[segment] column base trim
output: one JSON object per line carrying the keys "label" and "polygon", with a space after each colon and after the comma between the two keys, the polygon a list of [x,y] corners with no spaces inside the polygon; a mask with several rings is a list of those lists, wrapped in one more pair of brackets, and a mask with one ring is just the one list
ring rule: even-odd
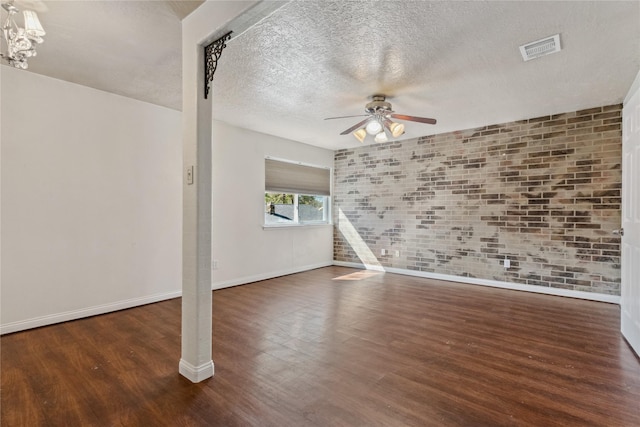
{"label": "column base trim", "polygon": [[180,374],[194,383],[198,383],[206,379],[210,378],[214,376],[214,364],[212,360],[196,367],[183,359],[181,359],[179,363],[179,372]]}

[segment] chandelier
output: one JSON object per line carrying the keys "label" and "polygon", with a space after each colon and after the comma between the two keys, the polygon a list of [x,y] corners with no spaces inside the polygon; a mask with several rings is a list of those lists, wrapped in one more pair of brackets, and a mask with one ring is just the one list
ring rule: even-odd
{"label": "chandelier", "polygon": [[10,1],[1,5],[7,11],[8,15],[2,26],[3,38],[7,48],[7,52],[0,52],[0,56],[13,66],[20,69],[28,69],[27,59],[36,55],[36,45],[44,42],[42,37],[46,34],[37,16],[36,12],[28,10],[23,11],[24,23],[24,28],[18,26],[15,20],[15,16],[19,11]]}

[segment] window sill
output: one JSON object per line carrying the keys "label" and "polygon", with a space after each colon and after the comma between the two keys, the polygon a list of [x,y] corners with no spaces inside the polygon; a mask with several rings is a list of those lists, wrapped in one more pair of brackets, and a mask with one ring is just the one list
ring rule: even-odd
{"label": "window sill", "polygon": [[308,228],[327,227],[331,227],[334,225],[331,223],[326,223],[313,223],[291,224],[263,224],[262,226],[263,230],[275,230],[279,229],[298,228]]}

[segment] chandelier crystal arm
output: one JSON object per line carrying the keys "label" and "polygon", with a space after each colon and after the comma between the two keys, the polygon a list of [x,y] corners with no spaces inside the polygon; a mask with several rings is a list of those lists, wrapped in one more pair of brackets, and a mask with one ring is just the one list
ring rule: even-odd
{"label": "chandelier crystal arm", "polygon": [[2,29],[3,33],[5,42],[11,38],[11,34],[17,33],[18,28],[13,18],[14,15],[17,14],[18,10],[16,7],[9,3],[3,3],[2,6],[7,12],[7,19],[3,22]]}

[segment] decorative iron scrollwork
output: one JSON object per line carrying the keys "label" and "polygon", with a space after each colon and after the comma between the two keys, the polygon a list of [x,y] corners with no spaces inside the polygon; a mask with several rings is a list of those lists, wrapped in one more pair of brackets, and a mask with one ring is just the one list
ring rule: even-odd
{"label": "decorative iron scrollwork", "polygon": [[204,96],[206,100],[210,89],[210,83],[212,82],[214,74],[216,70],[218,61],[222,53],[222,50],[226,47],[226,43],[231,37],[231,30],[228,33],[204,47],[205,63],[205,79]]}

